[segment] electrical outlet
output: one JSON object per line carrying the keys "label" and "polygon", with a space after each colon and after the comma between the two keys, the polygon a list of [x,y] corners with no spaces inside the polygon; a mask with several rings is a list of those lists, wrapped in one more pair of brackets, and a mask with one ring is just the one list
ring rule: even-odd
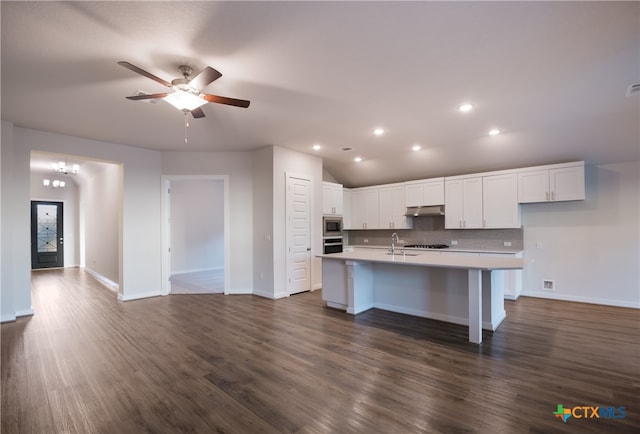
{"label": "electrical outlet", "polygon": [[509,241],[504,241],[503,245],[506,247],[511,247],[512,245],[513,244]]}
{"label": "electrical outlet", "polygon": [[536,248],[538,249],[542,249],[543,247],[543,243],[541,242],[537,242],[536,244]]}
{"label": "electrical outlet", "polygon": [[555,291],[555,281],[553,280],[543,280],[543,290],[550,291]]}
{"label": "electrical outlet", "polygon": [[452,240],[451,243],[451,245],[458,245],[458,241],[456,240]]}
{"label": "electrical outlet", "polygon": [[368,239],[364,239],[363,241],[366,245],[369,241]]}

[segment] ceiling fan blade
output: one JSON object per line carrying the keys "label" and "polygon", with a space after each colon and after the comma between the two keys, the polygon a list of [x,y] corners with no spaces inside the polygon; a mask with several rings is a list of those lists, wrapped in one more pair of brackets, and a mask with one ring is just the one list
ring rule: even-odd
{"label": "ceiling fan blade", "polygon": [[169,95],[169,93],[159,93],[155,94],[145,94],[130,96],[125,97],[130,100],[141,100],[148,99],[163,98]]}
{"label": "ceiling fan blade", "polygon": [[208,66],[190,80],[189,86],[195,89],[201,90],[212,82],[216,80],[222,76],[220,72],[209,66]]}
{"label": "ceiling fan blade", "polygon": [[118,64],[132,71],[151,79],[167,87],[172,87],[171,83],[156,76],[130,63],[125,61],[119,61]]}
{"label": "ceiling fan blade", "polygon": [[194,118],[201,118],[205,117],[205,113],[203,112],[202,108],[197,108],[193,110],[191,110],[191,113]]}
{"label": "ceiling fan blade", "polygon": [[220,96],[208,94],[203,94],[201,97],[209,102],[224,104],[239,107],[246,108],[250,106],[250,101],[231,98]]}

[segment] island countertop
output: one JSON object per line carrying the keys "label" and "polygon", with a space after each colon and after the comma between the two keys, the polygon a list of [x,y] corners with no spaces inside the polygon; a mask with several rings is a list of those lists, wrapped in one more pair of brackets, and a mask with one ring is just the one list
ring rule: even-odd
{"label": "island countertop", "polygon": [[476,255],[460,252],[418,251],[407,251],[403,253],[400,249],[393,255],[386,250],[378,249],[355,248],[351,251],[345,251],[341,253],[324,254],[319,256],[325,259],[347,260],[386,263],[395,263],[407,265],[424,266],[486,270],[507,270],[522,269],[525,264],[525,259],[503,255],[492,255],[488,254]]}

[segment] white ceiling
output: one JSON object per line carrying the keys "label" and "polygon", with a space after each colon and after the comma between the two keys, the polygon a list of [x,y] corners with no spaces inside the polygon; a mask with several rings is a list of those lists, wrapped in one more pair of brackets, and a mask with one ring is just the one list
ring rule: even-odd
{"label": "white ceiling", "polygon": [[[640,82],[640,2],[66,2],[1,2],[2,119],[30,128],[158,150],[247,151],[271,144],[322,156],[326,170],[347,187],[573,160],[606,163],[640,159],[640,96],[625,96],[628,85]],[[198,71],[209,64],[224,75],[204,91],[252,101],[248,110],[214,103],[203,107],[207,117],[190,121],[188,145],[184,143],[184,115],[163,101],[153,104],[125,100],[139,89],[153,94],[167,89],[116,64],[124,59],[168,81],[179,76],[177,65],[188,64]],[[464,115],[455,109],[463,101],[471,101],[476,109]],[[388,131],[381,137],[372,136],[372,130],[380,125]],[[499,127],[504,133],[491,137],[486,134],[491,127]],[[417,153],[410,149],[416,142],[424,147]],[[320,152],[310,149],[315,143],[323,145]],[[357,154],[365,159],[360,164],[352,161]]]}

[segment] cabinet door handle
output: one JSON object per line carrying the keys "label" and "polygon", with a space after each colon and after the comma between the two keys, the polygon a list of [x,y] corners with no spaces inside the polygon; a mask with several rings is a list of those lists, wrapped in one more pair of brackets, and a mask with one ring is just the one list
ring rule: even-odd
{"label": "cabinet door handle", "polygon": [[551,192],[551,200],[554,201],[555,199],[555,192]]}
{"label": "cabinet door handle", "polygon": [[548,202],[549,198],[549,192],[546,192],[546,199]]}

